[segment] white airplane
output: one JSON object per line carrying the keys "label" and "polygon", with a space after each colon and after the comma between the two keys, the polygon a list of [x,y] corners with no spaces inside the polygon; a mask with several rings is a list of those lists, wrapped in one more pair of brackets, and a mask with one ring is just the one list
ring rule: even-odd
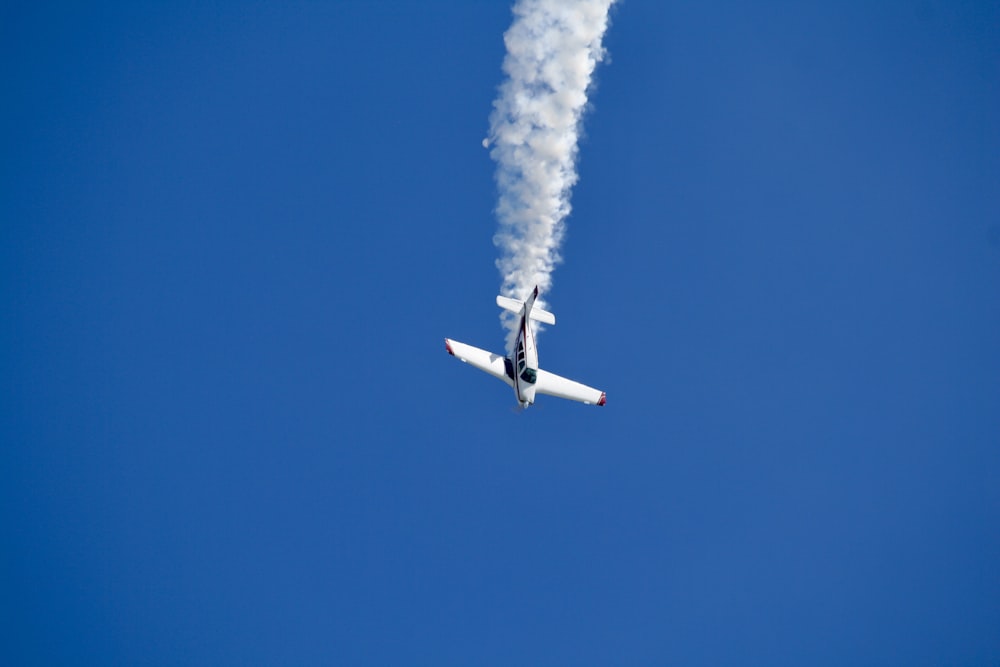
{"label": "white airplane", "polygon": [[536,393],[544,394],[601,406],[606,404],[606,396],[604,392],[543,370],[539,368],[537,350],[529,319],[550,325],[555,325],[555,315],[540,308],[532,308],[539,292],[537,286],[526,302],[502,296],[496,298],[497,305],[520,316],[519,327],[513,359],[446,338],[445,342],[448,353],[459,359],[502,380],[512,387],[520,405],[526,407],[534,403]]}

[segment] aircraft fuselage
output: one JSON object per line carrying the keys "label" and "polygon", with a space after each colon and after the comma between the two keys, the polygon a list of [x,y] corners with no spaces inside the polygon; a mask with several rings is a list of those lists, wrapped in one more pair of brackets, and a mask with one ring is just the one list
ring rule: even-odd
{"label": "aircraft fuselage", "polygon": [[519,403],[525,408],[535,402],[537,372],[539,368],[537,350],[531,326],[526,315],[522,312],[519,330],[512,357],[507,359],[513,371],[514,390]]}

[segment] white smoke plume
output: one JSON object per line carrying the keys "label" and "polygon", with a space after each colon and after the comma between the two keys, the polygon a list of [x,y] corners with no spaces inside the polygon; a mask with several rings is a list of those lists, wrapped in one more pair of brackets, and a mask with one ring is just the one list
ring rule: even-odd
{"label": "white smoke plume", "polygon": [[[587,96],[596,64],[603,59],[602,38],[608,25],[608,11],[615,0],[518,0],[513,10],[515,20],[504,36],[507,53],[502,67],[506,75],[490,118],[490,134],[483,144],[492,148],[491,156],[497,163],[499,230],[493,240],[502,253],[497,265],[502,274],[502,294],[524,300],[536,284],[544,294],[551,285],[551,272],[561,260],[559,250],[564,232],[564,221],[570,212],[570,192],[578,177],[575,168],[582,115],[587,106]],[[512,348],[517,322],[506,312],[501,318],[508,330],[508,349]]]}

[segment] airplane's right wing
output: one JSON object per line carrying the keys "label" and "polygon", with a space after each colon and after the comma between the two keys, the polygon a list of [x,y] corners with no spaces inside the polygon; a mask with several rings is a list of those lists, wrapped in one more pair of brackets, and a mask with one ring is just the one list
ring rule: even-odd
{"label": "airplane's right wing", "polygon": [[537,372],[536,392],[557,397],[600,406],[605,405],[606,397],[604,392],[543,370],[539,368]]}
{"label": "airplane's right wing", "polygon": [[459,359],[504,381],[509,385],[513,387],[513,380],[507,375],[504,356],[500,355],[469,345],[445,338],[446,347],[448,352]]}

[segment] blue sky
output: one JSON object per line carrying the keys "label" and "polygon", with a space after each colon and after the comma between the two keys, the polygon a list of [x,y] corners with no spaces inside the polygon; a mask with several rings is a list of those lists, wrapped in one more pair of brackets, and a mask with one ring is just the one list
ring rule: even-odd
{"label": "blue sky", "polygon": [[597,409],[549,398],[518,414],[508,387],[447,357],[443,337],[499,350],[493,164],[483,147],[511,16],[508,2],[384,2],[32,4],[4,7],[0,21],[2,192],[0,199],[0,564],[0,662],[12,664],[742,664],[996,664],[1000,659],[1000,46],[996,2],[676,3],[627,0],[615,8],[585,130],[564,255],[548,300],[560,323],[540,336],[541,366],[607,390],[608,406]]}

